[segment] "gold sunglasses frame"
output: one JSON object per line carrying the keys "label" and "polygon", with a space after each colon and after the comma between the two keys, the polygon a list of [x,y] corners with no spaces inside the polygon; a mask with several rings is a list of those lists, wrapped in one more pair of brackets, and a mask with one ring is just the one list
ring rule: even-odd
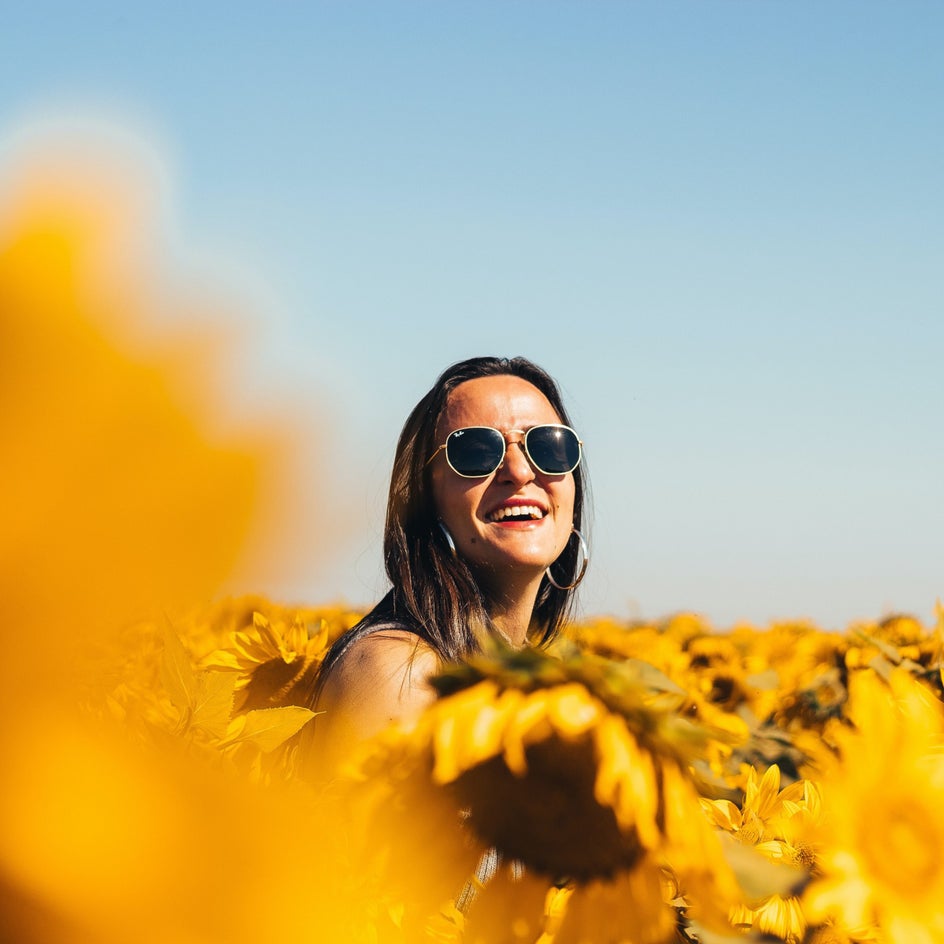
{"label": "gold sunglasses frame", "polygon": [[[526,430],[512,429],[504,432],[494,427],[481,425],[462,427],[452,431],[447,436],[446,441],[441,444],[424,464],[429,465],[444,449],[449,468],[462,478],[473,479],[487,478],[500,468],[504,462],[508,446],[516,444],[522,445],[526,457],[531,466],[542,475],[551,476],[561,476],[574,472],[581,462],[583,455],[583,442],[573,428],[564,424],[538,424]],[[450,461],[447,447],[450,440],[455,434],[475,429],[486,429],[498,433],[502,440],[503,447],[500,459],[492,471],[481,474],[470,475],[458,471]],[[534,430],[547,428],[567,430],[575,436],[578,446],[578,455],[576,463],[565,472],[549,472],[541,469],[534,460],[527,445],[527,438]],[[510,442],[507,437],[512,434],[520,434],[521,439]]]}

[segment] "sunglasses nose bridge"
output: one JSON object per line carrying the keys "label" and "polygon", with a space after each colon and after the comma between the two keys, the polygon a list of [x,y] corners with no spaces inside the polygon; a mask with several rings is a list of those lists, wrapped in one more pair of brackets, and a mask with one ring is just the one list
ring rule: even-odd
{"label": "sunglasses nose bridge", "polygon": [[[528,476],[533,477],[534,473],[538,470],[533,461],[527,447],[527,431],[518,429],[509,429],[502,434],[505,442],[505,452],[497,470],[504,470],[506,474],[517,477]],[[516,454],[513,460],[512,453]],[[517,450],[512,449],[517,446]]]}

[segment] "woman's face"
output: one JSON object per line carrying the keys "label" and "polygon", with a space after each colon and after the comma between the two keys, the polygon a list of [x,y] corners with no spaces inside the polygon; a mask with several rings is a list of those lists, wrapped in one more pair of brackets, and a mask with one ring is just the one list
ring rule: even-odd
{"label": "woman's face", "polygon": [[[506,455],[500,468],[484,478],[462,478],[449,467],[443,450],[434,458],[432,469],[433,496],[438,516],[452,534],[458,552],[485,585],[500,592],[504,584],[518,583],[522,577],[537,578],[564,550],[573,526],[575,491],[574,474],[548,475],[533,468],[524,450],[522,433],[511,430],[527,430],[536,425],[561,423],[560,417],[543,394],[534,385],[512,374],[466,380],[451,392],[437,427],[437,444],[445,442],[448,435],[456,429],[473,426],[492,426],[506,435]],[[537,516],[502,517],[514,506],[536,508]]]}

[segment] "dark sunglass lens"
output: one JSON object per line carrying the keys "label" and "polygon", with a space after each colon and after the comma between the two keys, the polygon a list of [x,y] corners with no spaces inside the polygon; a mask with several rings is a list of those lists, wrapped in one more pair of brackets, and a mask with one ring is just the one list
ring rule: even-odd
{"label": "dark sunglass lens", "polygon": [[580,443],[575,433],[570,428],[559,426],[542,426],[531,429],[527,435],[527,448],[532,460],[539,470],[548,474],[563,474],[571,471],[578,465],[580,458]]}
{"label": "dark sunglass lens", "polygon": [[457,430],[448,437],[446,450],[449,463],[456,472],[463,476],[476,477],[489,475],[498,467],[503,457],[504,439],[497,430],[481,427],[474,427]]}

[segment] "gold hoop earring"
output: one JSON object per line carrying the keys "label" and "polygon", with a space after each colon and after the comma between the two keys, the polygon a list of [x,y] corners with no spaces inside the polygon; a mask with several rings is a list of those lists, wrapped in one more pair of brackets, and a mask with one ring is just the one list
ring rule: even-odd
{"label": "gold hoop earring", "polygon": [[437,522],[443,534],[449,549],[454,557],[458,557],[455,543],[451,534],[443,522],[441,520]]}
{"label": "gold hoop earring", "polygon": [[546,569],[545,573],[549,582],[557,589],[567,591],[576,588],[580,583],[584,577],[589,564],[590,556],[588,545],[580,531],[574,527],[571,533],[577,536],[579,542],[580,550],[583,555],[583,561],[577,577],[570,585],[562,585],[557,582],[552,575],[550,565]]}

